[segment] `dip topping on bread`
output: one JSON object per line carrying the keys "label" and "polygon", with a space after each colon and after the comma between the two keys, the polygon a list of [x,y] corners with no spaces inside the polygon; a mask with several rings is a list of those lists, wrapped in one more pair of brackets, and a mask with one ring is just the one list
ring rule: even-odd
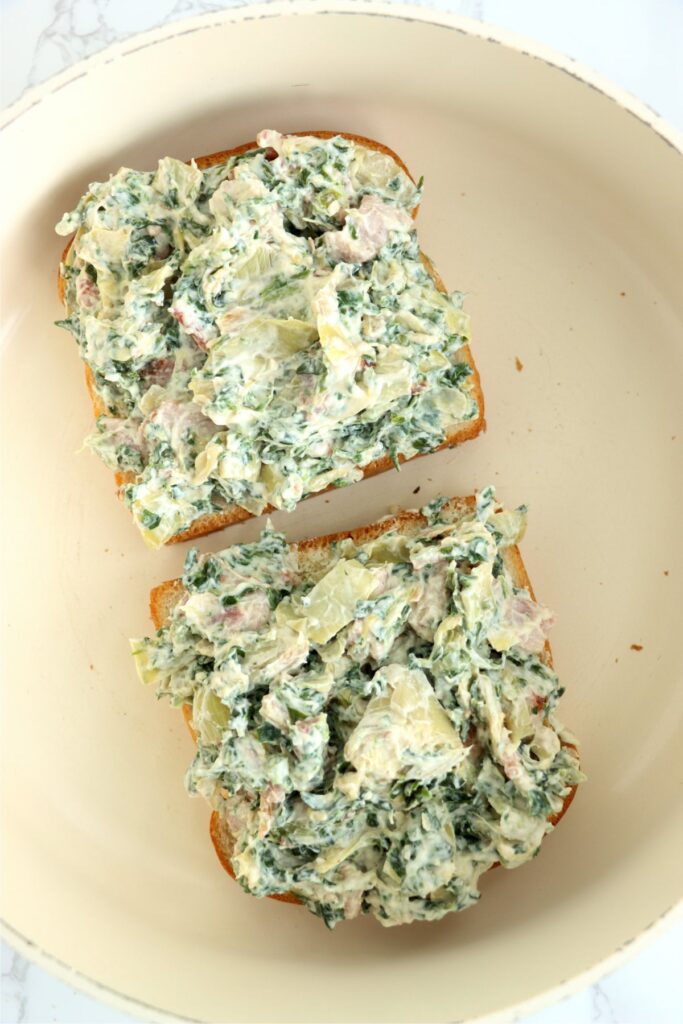
{"label": "dip topping on bread", "polygon": [[582,778],[574,741],[562,728],[554,711],[563,690],[553,672],[546,637],[553,616],[534,600],[516,545],[525,528],[525,510],[504,511],[489,487],[473,501],[434,502],[423,510],[344,537],[292,545],[268,527],[257,542],[232,546],[216,554],[188,553],[181,591],[156,636],[132,643],[139,675],[175,704],[189,707],[198,750],[187,776],[188,789],[207,798],[231,835],[230,868],[245,889],[259,897],[290,893],[330,925],[369,912],[386,925],[439,918],[479,899],[478,880],[495,863],[512,869],[534,857]]}
{"label": "dip topping on bread", "polygon": [[304,496],[358,480],[379,460],[409,458],[442,446],[459,426],[482,418],[480,394],[467,353],[469,322],[458,294],[447,295],[418,247],[413,218],[422,190],[388,152],[345,137],[289,136],[264,130],[254,146],[203,168],[165,157],[153,173],[122,168],[107,181],[94,185],[56,228],[61,235],[74,234],[61,268],[67,316],[61,323],[74,333],[102,410],[88,444],[124,481],[123,494],[147,542],[155,547],[191,528],[193,523],[235,507],[256,515],[268,508],[293,509]]}

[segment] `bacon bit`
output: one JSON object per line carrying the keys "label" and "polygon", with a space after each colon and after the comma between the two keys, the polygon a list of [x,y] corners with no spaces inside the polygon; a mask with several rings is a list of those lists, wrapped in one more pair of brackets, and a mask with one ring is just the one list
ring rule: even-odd
{"label": "bacon bit", "polygon": [[284,800],[286,794],[283,787],[276,784],[270,783],[261,794],[258,814],[259,824],[258,834],[260,838],[264,838],[269,832],[272,826],[279,807]]}
{"label": "bacon bit", "polygon": [[235,605],[229,606],[221,613],[220,619],[229,628],[239,628],[248,630],[260,628],[270,617],[271,611],[267,596],[264,592],[259,590],[244,596]]}
{"label": "bacon bit", "polygon": [[412,223],[411,216],[398,207],[392,207],[375,196],[365,195],[354,215],[355,238],[349,233],[348,224],[342,231],[325,233],[324,238],[328,253],[335,261],[342,261],[350,263],[363,263],[373,258],[387,241],[392,230],[407,229]]}
{"label": "bacon bit", "polygon": [[265,158],[269,161],[273,161],[273,160],[277,159],[278,154],[276,150],[271,147],[267,147],[264,153]]}
{"label": "bacon bit", "polygon": [[477,763],[482,753],[482,748],[477,739],[475,739],[470,743],[468,740],[468,759],[473,763]]}
{"label": "bacon bit", "polygon": [[82,308],[89,310],[95,308],[100,300],[100,294],[98,286],[85,271],[81,271],[76,282],[77,301]]}
{"label": "bacon bit", "polygon": [[520,372],[524,369],[524,365],[517,355],[515,358],[515,366],[517,371]]}
{"label": "bacon bit", "polygon": [[154,384],[165,386],[171,378],[175,364],[175,357],[166,357],[151,361],[143,370],[141,374],[145,383],[148,387]]}
{"label": "bacon bit", "polygon": [[532,707],[541,710],[545,707],[546,702],[546,698],[541,695],[534,693],[531,700]]}
{"label": "bacon bit", "polygon": [[202,350],[207,351],[208,347],[207,340],[200,331],[196,323],[192,324],[188,319],[187,315],[176,307],[172,306],[169,310],[170,314],[177,320],[186,332]]}
{"label": "bacon bit", "polygon": [[520,757],[517,751],[505,754],[501,759],[505,776],[511,781],[519,780],[524,776],[524,772]]}
{"label": "bacon bit", "polygon": [[630,644],[630,649],[638,652],[643,650],[643,646],[639,644]]}
{"label": "bacon bit", "polygon": [[349,893],[345,898],[344,903],[344,911],[346,919],[354,919],[360,912],[362,904],[362,890]]}

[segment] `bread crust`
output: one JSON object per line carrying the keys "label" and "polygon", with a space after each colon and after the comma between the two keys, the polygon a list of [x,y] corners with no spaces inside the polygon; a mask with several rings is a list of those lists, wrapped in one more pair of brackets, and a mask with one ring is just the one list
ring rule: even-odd
{"label": "bread crust", "polygon": [[[327,550],[340,541],[350,539],[359,544],[366,543],[393,529],[406,534],[414,533],[428,522],[418,510],[407,510],[396,513],[370,524],[357,528],[307,539],[291,545],[304,560],[313,560],[319,552]],[[160,630],[168,621],[173,609],[186,592],[181,579],[175,579],[164,582],[153,589],[150,595],[150,612],[155,628]],[[210,821],[210,836],[220,863],[234,880],[235,875],[231,862],[233,843],[232,835],[218,812],[213,810]],[[505,548],[504,559],[516,587],[527,589],[533,600],[535,594],[518,546]],[[453,518],[473,508],[476,500],[474,496],[451,498],[441,511]],[[573,785],[565,798],[561,810],[548,819],[554,828],[565,815],[576,794],[577,787]],[[190,705],[183,705],[182,710],[185,721],[194,741],[196,737],[192,725],[192,711]],[[287,903],[302,903],[292,893],[285,893],[268,897]],[[546,642],[542,658],[550,668],[553,662],[550,644]],[[566,747],[576,751],[573,744],[565,743]],[[498,867],[496,862],[489,870]]]}
{"label": "bread crust", "polygon": [[[459,351],[461,360],[469,365],[472,372],[468,379],[471,392],[477,403],[478,413],[476,417],[451,429],[442,444],[429,452],[419,453],[407,459],[401,455],[397,456],[400,463],[422,457],[446,448],[451,448],[473,438],[486,429],[484,401],[480,377],[469,346],[465,344]],[[254,514],[239,506],[233,505],[219,512],[208,513],[198,518],[185,530],[168,539],[165,544],[174,544],[197,538],[253,518]],[[413,178],[403,160],[389,147],[377,141],[354,133],[315,130],[287,133],[299,136],[313,136],[326,139],[339,135],[362,146],[385,154],[393,159],[414,183]],[[255,140],[230,149],[195,158],[196,166],[203,169],[257,147]],[[106,413],[106,408],[96,390],[94,375],[86,364],[85,379],[95,418]],[[392,458],[388,455],[373,461],[363,468],[363,479],[367,479],[395,467]],[[429,258],[421,252],[421,259],[439,291],[446,294],[446,287]],[[65,292],[62,268],[73,241],[73,235],[64,248],[58,272],[58,292],[60,300],[64,304]],[[118,495],[122,498],[122,488],[136,479],[135,473],[117,471],[114,475]],[[336,488],[334,484],[306,496],[312,498]],[[261,514],[268,515],[276,510],[268,505]],[[419,206],[411,212],[414,219],[417,214]]]}

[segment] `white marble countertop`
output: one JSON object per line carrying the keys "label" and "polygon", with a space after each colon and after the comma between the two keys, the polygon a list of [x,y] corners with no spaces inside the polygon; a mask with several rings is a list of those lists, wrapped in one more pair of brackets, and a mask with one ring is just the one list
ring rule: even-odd
{"label": "white marble countertop", "polygon": [[[683,0],[433,0],[432,5],[499,25],[540,40],[615,80],[679,127],[683,129]],[[20,97],[25,89],[104,47],[133,34],[185,16],[240,5],[241,0],[32,0],[1,0],[0,91],[3,107]],[[612,1024],[671,1024],[683,1020],[683,990],[680,979],[683,956],[683,920],[613,974],[571,998],[525,1018],[523,1024],[586,1024],[603,1021]],[[0,1022],[4,1024],[77,1024],[120,1024],[136,1020],[106,1006],[62,983],[3,944]],[[430,0],[413,0],[427,6]]]}

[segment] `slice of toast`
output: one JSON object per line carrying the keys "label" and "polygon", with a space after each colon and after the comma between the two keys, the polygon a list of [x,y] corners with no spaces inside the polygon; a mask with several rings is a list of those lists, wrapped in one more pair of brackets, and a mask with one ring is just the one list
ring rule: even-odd
{"label": "slice of toast", "polygon": [[[411,460],[441,449],[453,447],[475,437],[485,429],[484,399],[479,375],[469,345],[464,345],[458,352],[461,361],[467,363],[472,372],[468,379],[471,392],[477,403],[478,413],[476,417],[468,421],[455,424],[447,432],[444,442],[430,452],[415,454]],[[165,543],[171,544],[196,538],[252,518],[253,514],[238,505],[232,505],[224,510],[205,514],[194,521],[189,528],[176,534]],[[289,133],[300,136],[313,136],[326,139],[339,135],[359,145],[388,155],[414,181],[403,160],[390,148],[374,140],[352,133],[315,130]],[[257,143],[252,141],[231,149],[196,158],[195,163],[201,170],[257,147]],[[97,391],[94,376],[87,364],[85,370],[85,379],[95,418],[106,413],[106,409]],[[390,455],[386,455],[369,463],[363,470],[363,479],[371,477],[394,467],[394,463]],[[439,291],[446,294],[446,287],[429,258],[423,252],[420,257]],[[73,238],[68,241],[62,254],[58,275],[58,293],[63,304],[65,296],[62,267],[67,260]],[[136,476],[133,472],[115,472],[116,490],[121,497],[123,485],[136,481]],[[334,488],[334,484],[309,496],[321,494]],[[268,514],[276,510],[268,506],[262,514]],[[398,462],[406,461],[403,455],[398,455]],[[419,207],[415,207],[412,214],[415,219]]]}
{"label": "slice of toast", "polygon": [[[392,529],[410,536],[426,525],[427,521],[420,511],[401,511],[363,527],[308,539],[292,545],[298,551],[299,565],[303,572],[319,577],[333,556],[335,542],[348,538],[359,544],[363,544]],[[174,608],[187,593],[181,579],[174,579],[163,583],[152,590],[150,596],[150,614],[156,630],[162,628],[168,621]],[[231,862],[234,841],[225,821],[215,810],[210,818],[210,836],[220,863],[231,877],[235,878]],[[518,546],[504,548],[504,560],[515,586],[526,589],[533,600],[535,595]],[[453,520],[475,505],[475,497],[452,498],[439,513],[444,519]],[[565,814],[574,798],[577,786],[573,786],[566,796],[561,811],[548,819],[555,827]],[[194,739],[191,706],[183,705],[182,710],[187,726]],[[551,648],[547,641],[541,658],[550,668],[553,664]],[[301,903],[296,897],[288,893],[268,897],[290,903]]]}

